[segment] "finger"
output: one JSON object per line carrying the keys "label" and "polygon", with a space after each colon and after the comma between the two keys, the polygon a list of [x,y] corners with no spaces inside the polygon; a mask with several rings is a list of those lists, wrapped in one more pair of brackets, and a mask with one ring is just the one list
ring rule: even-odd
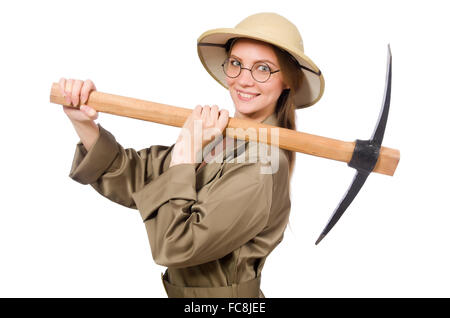
{"label": "finger", "polygon": [[[202,113],[202,118],[205,127],[209,127],[214,126],[214,121],[212,117],[211,116],[211,108],[209,105],[205,105]],[[204,111],[205,114],[203,114]]]}
{"label": "finger", "polygon": [[98,118],[98,112],[94,109],[93,108],[86,105],[82,105],[81,104],[80,109],[89,119],[94,120]]}
{"label": "finger", "polygon": [[61,78],[59,81],[59,88],[61,93],[63,97],[66,97],[65,91],[64,91],[66,83],[66,79],[65,78]]}
{"label": "finger", "polygon": [[218,117],[218,111],[219,113],[218,107],[217,105],[213,105],[211,108],[211,118],[213,122],[214,125],[217,121]]}
{"label": "finger", "polygon": [[203,109],[201,105],[196,105],[196,106],[191,114],[190,118],[191,116],[194,119],[200,119],[201,117],[202,109]]}
{"label": "finger", "polygon": [[81,88],[83,84],[83,81],[79,80],[75,80],[73,85],[72,92],[72,102],[73,106],[78,106],[80,99],[80,94]]}
{"label": "finger", "polygon": [[193,120],[194,120],[198,117],[199,117],[201,113],[201,109],[198,108],[201,106],[197,105],[187,117],[184,123],[182,128],[184,128],[189,127]]}
{"label": "finger", "polygon": [[[93,120],[93,119],[87,112],[88,109],[84,107],[88,107],[85,105],[81,106],[80,105],[80,110],[81,114],[79,114],[79,116],[80,120],[84,121]],[[72,110],[74,110],[73,107]]]}
{"label": "finger", "polygon": [[81,104],[85,104],[87,102],[89,95],[90,92],[96,90],[96,88],[94,84],[91,80],[87,79],[89,80],[84,81],[83,84],[81,91]]}
{"label": "finger", "polygon": [[194,113],[198,115],[201,115],[203,108],[201,105],[197,105],[194,109]]}
{"label": "finger", "polygon": [[210,109],[209,105],[205,105],[202,107],[202,111],[201,116],[203,120],[206,120],[210,115]]}
{"label": "finger", "polygon": [[68,79],[66,82],[65,87],[66,101],[69,105],[71,102],[71,98],[73,83],[74,80],[72,79]]}
{"label": "finger", "polygon": [[217,125],[222,132],[226,127],[227,127],[229,119],[229,114],[228,110],[224,109],[220,110],[220,111],[218,120]]}
{"label": "finger", "polygon": [[91,90],[97,90],[95,84],[91,81],[93,80],[87,79],[86,82],[88,82],[91,86],[92,87]]}
{"label": "finger", "polygon": [[92,114],[91,117],[92,120],[96,120],[98,118],[99,114],[98,112],[94,110],[93,116]]}

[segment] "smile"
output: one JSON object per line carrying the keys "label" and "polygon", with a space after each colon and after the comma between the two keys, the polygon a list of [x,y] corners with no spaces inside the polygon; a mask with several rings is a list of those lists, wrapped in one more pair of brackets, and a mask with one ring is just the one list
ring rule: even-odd
{"label": "smile", "polygon": [[260,94],[249,93],[245,93],[237,90],[237,94],[240,100],[247,101],[249,101],[260,95]]}

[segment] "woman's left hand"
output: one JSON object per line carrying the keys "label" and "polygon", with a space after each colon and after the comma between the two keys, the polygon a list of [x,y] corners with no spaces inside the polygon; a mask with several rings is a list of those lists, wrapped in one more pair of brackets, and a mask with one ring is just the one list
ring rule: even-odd
{"label": "woman's left hand", "polygon": [[203,159],[196,156],[202,153],[203,147],[213,140],[217,136],[222,134],[228,123],[229,117],[228,111],[224,109],[219,110],[217,105],[209,106],[207,105],[203,106],[197,105],[187,119],[183,126],[180,134],[174,147],[170,167],[174,165],[186,163],[200,163]]}

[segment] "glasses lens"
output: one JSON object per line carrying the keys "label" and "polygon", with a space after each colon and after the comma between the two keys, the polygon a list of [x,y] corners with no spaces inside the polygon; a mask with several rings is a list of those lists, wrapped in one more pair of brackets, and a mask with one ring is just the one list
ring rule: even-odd
{"label": "glasses lens", "polygon": [[237,60],[233,58],[228,58],[224,61],[223,68],[226,75],[233,78],[238,76],[240,72],[241,68],[240,67],[240,62]]}
{"label": "glasses lens", "polygon": [[252,74],[255,80],[260,82],[264,82],[268,80],[271,74],[271,70],[269,66],[265,63],[256,63],[252,68]]}

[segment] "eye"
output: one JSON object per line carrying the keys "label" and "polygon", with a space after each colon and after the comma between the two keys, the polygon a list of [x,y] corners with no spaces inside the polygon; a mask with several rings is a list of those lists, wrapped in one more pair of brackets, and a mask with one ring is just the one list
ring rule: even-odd
{"label": "eye", "polygon": [[230,62],[229,63],[233,66],[240,66],[240,62],[238,60],[234,59],[230,59]]}
{"label": "eye", "polygon": [[260,64],[257,66],[257,70],[263,72],[271,72],[271,70],[269,66],[265,64]]}

